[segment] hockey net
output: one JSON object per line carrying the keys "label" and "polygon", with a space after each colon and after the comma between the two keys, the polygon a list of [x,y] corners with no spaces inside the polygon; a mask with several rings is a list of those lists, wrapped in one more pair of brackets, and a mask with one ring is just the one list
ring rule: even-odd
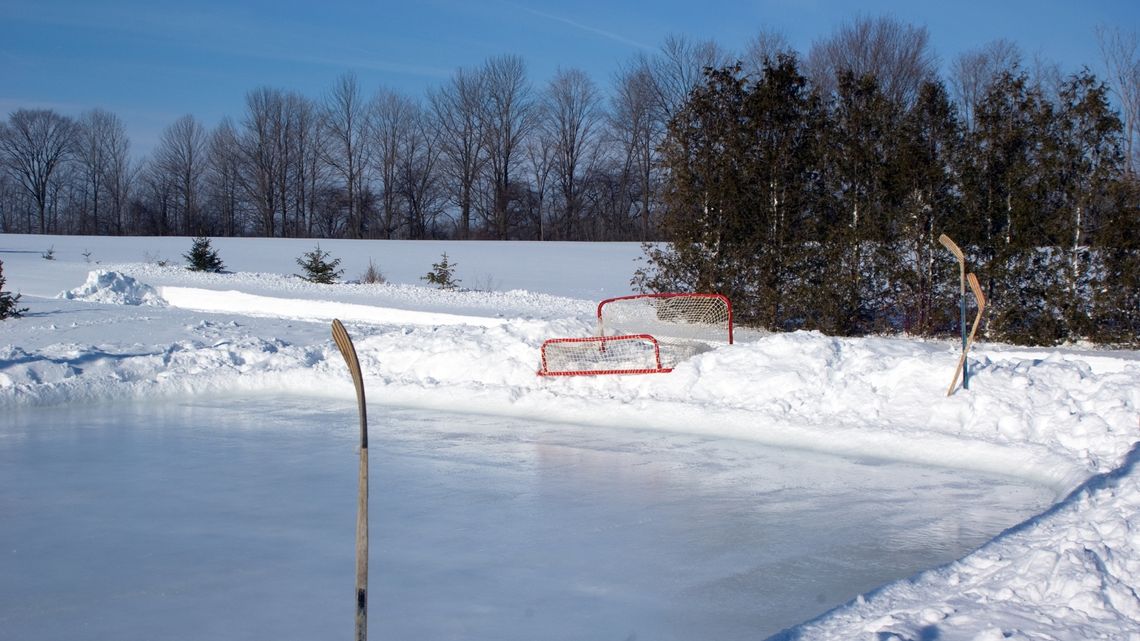
{"label": "hockey net", "polygon": [[663,361],[659,342],[652,335],[640,334],[607,337],[555,338],[546,340],[541,347],[541,369],[537,372],[541,376],[572,376],[583,375],[668,373],[672,370],[671,362]]}
{"label": "hockey net", "polygon": [[683,293],[659,293],[635,295],[613,298],[601,301],[597,308],[597,335],[602,336],[636,332],[661,337],[733,343],[733,324],[731,303],[725,296],[717,294]]}

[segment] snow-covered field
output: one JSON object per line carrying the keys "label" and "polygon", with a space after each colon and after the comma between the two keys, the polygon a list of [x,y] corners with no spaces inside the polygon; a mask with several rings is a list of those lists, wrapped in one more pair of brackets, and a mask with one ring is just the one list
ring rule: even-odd
{"label": "snow-covered field", "polygon": [[[0,235],[6,289],[23,293],[27,317],[0,323],[0,411],[33,412],[48,406],[269,392],[352,400],[343,363],[329,337],[328,320],[342,318],[356,342],[373,404],[735,440],[823,453],[1012,476],[1050,487],[1057,503],[957,561],[885,585],[780,635],[789,639],[1140,639],[1140,405],[1140,353],[1085,349],[1029,349],[983,344],[976,347],[970,390],[944,396],[958,353],[953,343],[892,338],[840,339],[809,333],[774,335],[744,332],[739,343],[696,355],[665,376],[537,378],[538,348],[545,337],[590,335],[597,299],[625,294],[640,251],[636,244],[574,244],[321,241],[321,248],[342,259],[346,279],[358,278],[372,258],[391,283],[386,285],[312,285],[290,276],[313,240],[215,239],[229,274],[194,274],[179,267],[189,239],[93,238]],[[464,286],[481,291],[443,292],[423,287],[419,279],[446,250]],[[0,417],[0,444],[11,426]],[[50,246],[55,260],[40,257]]]}

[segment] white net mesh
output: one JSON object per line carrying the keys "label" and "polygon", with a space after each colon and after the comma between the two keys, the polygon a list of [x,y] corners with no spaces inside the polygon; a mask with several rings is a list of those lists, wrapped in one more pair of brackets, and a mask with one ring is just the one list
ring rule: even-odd
{"label": "white net mesh", "polygon": [[667,337],[732,343],[732,322],[731,305],[726,297],[710,294],[646,294],[609,299],[601,302],[598,307],[598,336],[609,336],[635,332],[649,334],[659,338]]}
{"label": "white net mesh", "polygon": [[557,338],[545,341],[541,350],[541,368],[537,374],[545,376],[569,376],[576,375],[668,373],[679,363],[697,354],[711,349],[708,345],[697,342],[659,342],[655,337],[648,335],[625,335],[609,337]]}
{"label": "white net mesh", "polygon": [[659,344],[652,336],[644,335],[573,338],[556,338],[545,341],[541,350],[541,368],[538,374],[553,376],[566,375],[669,372],[672,366],[663,363]]}

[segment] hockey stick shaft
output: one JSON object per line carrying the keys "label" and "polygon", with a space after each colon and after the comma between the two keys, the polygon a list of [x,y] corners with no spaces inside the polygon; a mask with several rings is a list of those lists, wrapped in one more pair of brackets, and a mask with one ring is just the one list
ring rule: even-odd
{"label": "hockey stick shaft", "polygon": [[957,383],[959,373],[964,371],[965,362],[969,350],[973,342],[983,314],[986,307],[986,301],[975,274],[971,273],[966,276],[970,287],[977,301],[978,308],[966,345],[960,358],[955,373],[954,378],[947,392],[947,397],[952,394]]}
{"label": "hockey stick shaft", "polygon": [[360,447],[357,521],[356,526],[356,577],[355,590],[356,596],[355,637],[356,641],[365,641],[367,637],[367,590],[368,568],[368,448],[366,404],[362,373],[353,343],[340,320],[334,320],[332,324],[332,335],[347,365],[353,380],[356,391],[361,434]]}

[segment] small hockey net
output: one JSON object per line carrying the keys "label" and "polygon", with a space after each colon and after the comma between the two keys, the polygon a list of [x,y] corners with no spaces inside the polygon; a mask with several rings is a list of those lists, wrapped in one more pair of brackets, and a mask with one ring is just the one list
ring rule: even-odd
{"label": "small hockey net", "polygon": [[627,296],[603,300],[597,307],[597,336],[615,335],[631,332],[645,333],[659,338],[664,337],[733,343],[733,327],[731,303],[725,296],[716,294],[682,293],[660,293]]}
{"label": "small hockey net", "polygon": [[661,346],[653,336],[645,334],[606,337],[556,338],[546,340],[541,347],[541,369],[537,372],[541,376],[572,376],[585,375],[666,373],[672,371],[672,364],[662,358]]}

